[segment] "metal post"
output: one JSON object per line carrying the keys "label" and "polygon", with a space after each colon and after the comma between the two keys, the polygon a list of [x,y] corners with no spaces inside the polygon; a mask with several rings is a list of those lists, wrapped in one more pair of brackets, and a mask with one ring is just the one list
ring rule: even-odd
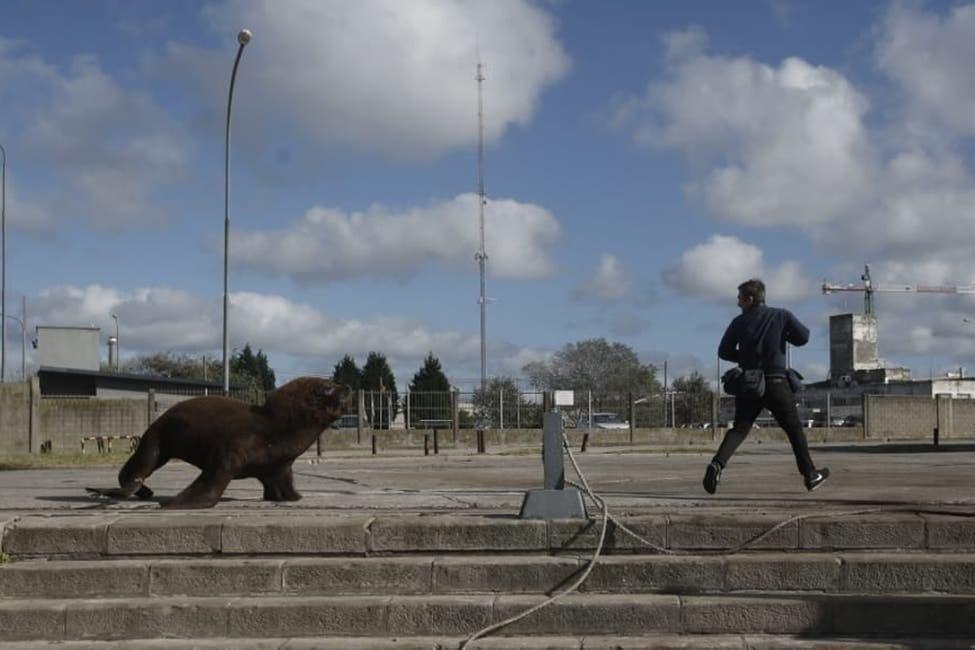
{"label": "metal post", "polygon": [[484,154],[482,86],[484,79],[481,62],[477,61],[476,78],[478,85],[478,171],[479,179],[478,183],[480,239],[480,247],[475,256],[479,264],[480,278],[480,295],[479,299],[480,309],[480,384],[482,394],[486,389],[486,320],[485,267],[487,258],[485,242],[484,207],[486,201],[484,179]]}
{"label": "metal post", "polygon": [[5,311],[6,271],[6,233],[5,200],[6,195],[5,182],[5,173],[6,155],[4,147],[0,144],[0,154],[2,154],[2,163],[0,163],[0,184],[2,184],[2,196],[0,206],[0,384],[5,381],[5,344],[6,340],[5,333],[6,315]]}
{"label": "metal post", "polygon": [[634,439],[634,431],[636,424],[636,403],[634,400],[632,391],[628,392],[629,420],[629,443],[633,445]]}
{"label": "metal post", "polygon": [[663,426],[666,427],[667,425],[667,407],[668,385],[668,363],[666,359],[664,362],[664,373],[663,396]]}
{"label": "metal post", "polygon": [[504,429],[504,392],[503,388],[499,388],[499,429]]}
{"label": "metal post", "polygon": [[831,409],[831,393],[827,390],[826,397],[826,416],[827,434],[830,435],[832,426]]}
{"label": "metal post", "polygon": [[588,416],[588,430],[592,430],[592,393],[591,389],[587,391],[588,402],[587,400]]}
{"label": "metal post", "polygon": [[117,314],[111,314],[111,315],[115,322],[115,337],[116,341],[115,358],[115,372],[118,373],[119,371],[120,339],[119,338],[119,320]]}
{"label": "metal post", "polygon": [[244,47],[251,40],[252,34],[248,29],[242,29],[238,34],[237,38],[239,45],[232,71],[228,97],[225,134],[225,210],[224,233],[223,296],[223,328],[222,335],[223,357],[223,395],[229,395],[229,384],[230,374],[229,363],[228,312],[229,300],[228,287],[229,227],[229,163],[231,112],[234,85],[237,71]]}
{"label": "metal post", "polygon": [[22,320],[21,324],[22,328],[22,342],[21,369],[22,381],[27,381],[26,370],[26,326],[27,322],[26,301],[26,296],[22,296],[22,307],[21,314]]}
{"label": "metal post", "polygon": [[515,404],[516,410],[516,428],[520,430],[521,429],[520,412],[520,402],[521,400],[520,395],[520,390],[516,394],[516,400]]}
{"label": "metal post", "polygon": [[455,388],[453,388],[450,393],[451,403],[451,419],[452,441],[456,446],[459,426],[459,391]]}
{"label": "metal post", "polygon": [[357,389],[357,420],[356,425],[357,445],[361,445],[362,425],[365,419],[365,404],[364,391],[361,389]]}
{"label": "metal post", "polygon": [[543,489],[530,491],[525,494],[519,517],[525,519],[586,518],[586,510],[579,491],[571,487],[565,488],[563,454],[562,450],[563,438],[561,414],[556,411],[546,411],[543,416]]}

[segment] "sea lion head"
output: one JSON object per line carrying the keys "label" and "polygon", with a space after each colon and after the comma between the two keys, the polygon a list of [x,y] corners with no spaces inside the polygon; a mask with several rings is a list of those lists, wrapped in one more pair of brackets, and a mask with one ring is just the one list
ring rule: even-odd
{"label": "sea lion head", "polygon": [[265,408],[273,413],[283,416],[296,423],[303,422],[320,427],[324,429],[337,419],[346,411],[349,388],[330,379],[315,377],[298,377],[268,394]]}

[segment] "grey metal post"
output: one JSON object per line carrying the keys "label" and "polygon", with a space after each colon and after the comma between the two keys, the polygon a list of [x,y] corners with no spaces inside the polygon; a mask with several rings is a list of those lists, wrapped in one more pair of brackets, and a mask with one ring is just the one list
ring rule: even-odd
{"label": "grey metal post", "polygon": [[588,430],[592,431],[592,392],[590,388],[587,392],[588,424]]}
{"label": "grey metal post", "polygon": [[2,184],[2,197],[0,197],[0,230],[0,383],[5,382],[5,329],[6,315],[5,311],[6,267],[6,233],[5,200],[6,195],[5,182],[5,173],[6,155],[4,147],[0,144],[0,155],[2,155],[2,163],[0,163],[0,184]]}
{"label": "grey metal post", "polygon": [[520,412],[520,408],[521,394],[520,390],[516,392],[516,399],[515,403],[516,413],[516,429],[521,429]]}
{"label": "grey metal post", "polygon": [[114,369],[117,374],[119,371],[120,363],[119,359],[120,355],[119,322],[118,315],[113,313],[111,315],[115,322],[115,336],[116,340],[115,361],[115,367]]}
{"label": "grey metal post", "polygon": [[228,309],[229,302],[228,291],[228,267],[229,245],[229,162],[231,111],[234,85],[239,62],[244,48],[251,39],[252,35],[248,29],[242,29],[238,34],[237,38],[239,46],[233,67],[229,90],[226,117],[225,140],[225,205],[223,279],[223,326],[222,336],[223,358],[223,395],[229,395],[229,387],[230,371],[229,366]]}
{"label": "grey metal post", "polygon": [[485,394],[487,384],[486,375],[486,307],[487,299],[485,293],[485,267],[487,259],[485,244],[484,206],[486,202],[484,179],[484,153],[483,118],[482,85],[484,78],[482,71],[482,64],[478,61],[476,69],[476,79],[478,83],[478,127],[479,131],[478,150],[478,192],[480,236],[480,246],[474,257],[478,261],[480,274],[480,294],[479,298],[480,312],[480,390]]}
{"label": "grey metal post", "polygon": [[664,373],[663,396],[663,426],[667,428],[667,412],[668,404],[667,406],[668,388],[668,363],[666,359],[664,362]]}
{"label": "grey metal post", "polygon": [[676,396],[676,391],[671,391],[671,428],[676,428],[675,406]]}
{"label": "grey metal post", "polygon": [[451,406],[451,418],[452,442],[456,445],[459,426],[459,390],[453,387],[450,392]]}
{"label": "grey metal post", "polygon": [[831,393],[827,390],[826,397],[826,418],[827,432],[831,433],[832,424],[831,411]]}
{"label": "grey metal post", "polygon": [[22,381],[27,381],[26,370],[26,326],[27,322],[26,301],[26,296],[22,296],[22,305],[21,316],[22,320],[21,324],[22,332],[22,360],[21,367]]}
{"label": "grey metal post", "polygon": [[561,415],[556,412],[546,412],[543,419],[543,468],[544,472],[543,487],[547,490],[561,490],[565,487],[564,474],[564,465],[562,451],[562,424]]}
{"label": "grey metal post", "polygon": [[361,444],[362,424],[365,418],[365,406],[364,391],[361,389],[357,389],[357,420],[356,424],[357,444]]}
{"label": "grey metal post", "polygon": [[632,391],[628,392],[629,420],[629,442],[631,445],[634,441],[634,431],[636,423],[636,405],[634,400]]}
{"label": "grey metal post", "polygon": [[504,428],[504,392],[503,388],[499,388],[499,427],[502,431]]}
{"label": "grey metal post", "polygon": [[560,413],[554,410],[545,412],[543,416],[543,489],[527,491],[523,500],[519,517],[531,519],[587,518],[586,512],[581,493],[573,487],[566,488],[564,478],[562,418]]}

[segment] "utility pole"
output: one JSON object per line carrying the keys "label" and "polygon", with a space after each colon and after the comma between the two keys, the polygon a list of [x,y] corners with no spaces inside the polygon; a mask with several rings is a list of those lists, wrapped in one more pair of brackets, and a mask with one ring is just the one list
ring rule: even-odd
{"label": "utility pole", "polygon": [[476,68],[476,78],[478,85],[478,191],[480,246],[474,258],[479,262],[480,280],[480,295],[479,299],[480,311],[480,383],[482,395],[486,389],[486,311],[485,278],[487,255],[485,249],[485,235],[484,208],[486,201],[484,178],[484,150],[482,86],[484,79],[482,71],[482,65],[479,59]]}

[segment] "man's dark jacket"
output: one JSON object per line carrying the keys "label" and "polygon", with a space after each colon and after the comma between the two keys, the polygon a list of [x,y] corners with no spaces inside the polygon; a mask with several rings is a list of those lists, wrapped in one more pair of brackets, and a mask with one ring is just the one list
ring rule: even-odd
{"label": "man's dark jacket", "polygon": [[809,339],[809,330],[788,310],[759,304],[747,310],[733,320],[728,327],[719,345],[718,354],[721,359],[737,363],[744,369],[762,369],[766,375],[785,375],[786,366],[786,342],[802,347]]}

